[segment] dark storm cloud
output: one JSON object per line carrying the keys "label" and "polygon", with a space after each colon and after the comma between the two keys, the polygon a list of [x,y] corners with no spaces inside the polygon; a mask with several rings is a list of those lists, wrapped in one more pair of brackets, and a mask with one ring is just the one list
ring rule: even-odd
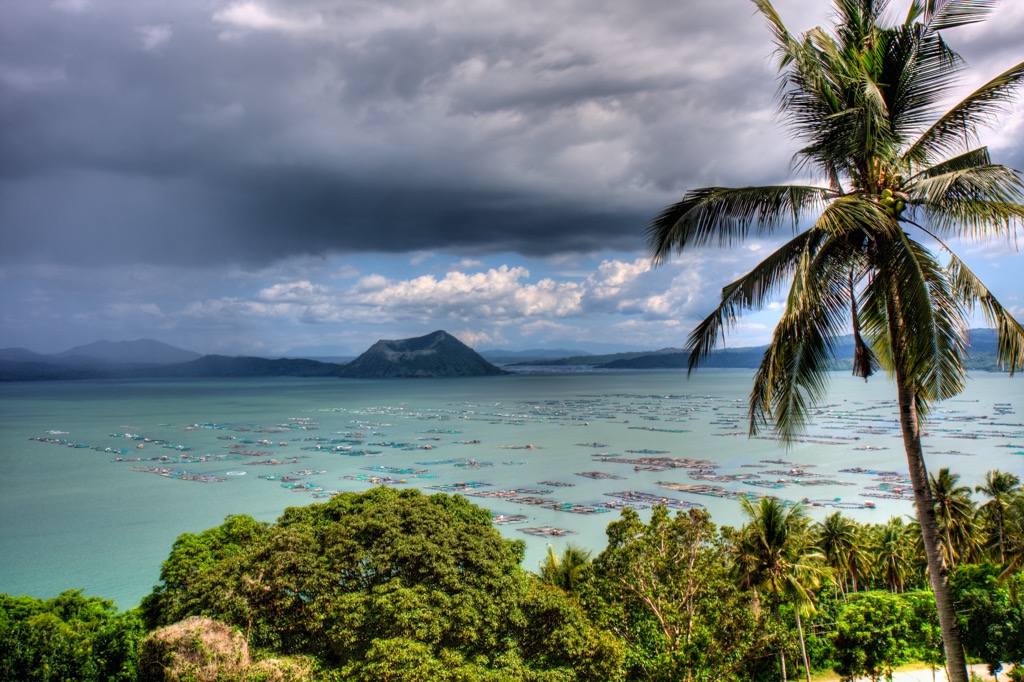
{"label": "dark storm cloud", "polygon": [[[148,262],[267,262],[297,254],[449,248],[471,253],[513,251],[533,255],[602,249],[642,249],[643,224],[659,207],[689,186],[717,183],[753,183],[783,181],[791,147],[771,114],[773,87],[768,34],[746,0],[715,3],[648,0],[635,2],[381,3],[181,0],[173,2],[9,0],[0,29],[0,257],[11,260],[126,259]],[[778,3],[791,13],[811,0]]]}
{"label": "dark storm cloud", "polygon": [[657,141],[697,95],[711,108],[722,98],[678,62],[702,47],[723,10],[704,18],[695,9],[659,2],[619,5],[525,3],[456,13],[431,3],[361,6],[336,3],[43,3],[27,0],[7,4],[0,43],[0,177],[4,183],[0,212],[4,257],[21,259],[108,258],[267,261],[297,253],[453,248],[474,251],[512,250],[530,254],[636,247],[643,223],[659,204],[650,200],[675,179],[687,145],[678,137]]}

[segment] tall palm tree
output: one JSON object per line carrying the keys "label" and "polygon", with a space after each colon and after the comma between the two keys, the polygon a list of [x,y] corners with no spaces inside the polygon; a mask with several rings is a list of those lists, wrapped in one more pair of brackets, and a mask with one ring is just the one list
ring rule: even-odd
{"label": "tall palm tree", "polygon": [[814,537],[806,528],[794,540],[792,554],[799,559],[793,563],[793,567],[788,578],[785,582],[785,593],[793,605],[806,681],[811,682],[811,670],[801,615],[814,615],[817,611],[815,605],[815,590],[827,581],[834,582],[836,578],[835,574],[827,564],[823,555],[818,548]]}
{"label": "tall palm tree", "polygon": [[[748,521],[741,530],[738,539],[740,546],[738,553],[745,559],[736,565],[742,573],[738,576],[742,585],[762,587],[768,590],[772,597],[772,612],[777,624],[781,625],[780,605],[782,596],[787,595],[793,602],[805,671],[809,682],[809,665],[803,634],[801,614],[810,612],[813,607],[813,589],[817,588],[828,574],[823,555],[814,544],[810,528],[810,520],[804,507],[797,505],[787,508],[774,498],[761,498],[756,507],[748,498],[740,498],[742,510]],[[779,647],[781,678],[787,680],[784,647]]]}
{"label": "tall palm tree", "polygon": [[[780,111],[804,145],[795,155],[796,167],[824,179],[824,186],[709,187],[690,191],[652,220],[647,232],[654,263],[663,262],[674,252],[710,245],[730,246],[754,233],[766,236],[790,227],[796,234],[749,273],[723,288],[719,307],[694,329],[687,342],[692,372],[744,310],[764,308],[791,278],[786,307],[755,377],[750,400],[751,432],[771,424],[785,441],[791,439],[809,419],[809,405],[825,396],[828,366],[837,339],[852,328],[855,347],[854,374],[865,379],[881,366],[895,381],[904,443],[951,677],[956,682],[967,682],[967,672],[948,586],[921,444],[921,422],[931,405],[962,390],[970,313],[978,305],[998,332],[998,359],[1012,371],[1024,366],[1024,329],[943,240],[958,236],[1013,238],[1024,223],[1024,184],[1016,171],[992,162],[986,147],[979,146],[975,126],[990,119],[1024,81],[1024,61],[992,79],[936,119],[937,107],[953,85],[964,64],[940,33],[985,19],[998,0],[913,0],[903,23],[885,24],[889,0],[834,0],[837,19],[833,32],[817,27],[798,37],[789,32],[769,0],[753,0],[774,35],[782,77]],[[925,246],[930,241],[944,254],[942,260]]]}
{"label": "tall palm tree", "polygon": [[939,470],[938,475],[930,475],[931,492],[935,507],[938,526],[945,539],[946,558],[952,569],[960,558],[970,560],[977,541],[974,535],[974,506],[970,496],[971,488],[958,485],[960,475],[951,473],[948,468],[944,467]]}
{"label": "tall palm tree", "polygon": [[999,552],[999,560],[1001,564],[1006,564],[1005,529],[1005,519],[1008,507],[1014,496],[1024,494],[1020,487],[1020,480],[1016,475],[996,469],[987,472],[984,485],[975,486],[975,491],[983,494],[990,498],[988,502],[982,504],[980,510],[992,519],[997,531],[997,540]]}

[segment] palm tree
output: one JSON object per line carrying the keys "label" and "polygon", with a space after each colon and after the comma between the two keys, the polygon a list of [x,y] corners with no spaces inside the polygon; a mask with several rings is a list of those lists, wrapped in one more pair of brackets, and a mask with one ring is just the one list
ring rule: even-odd
{"label": "palm tree", "polygon": [[864,544],[861,539],[862,530],[856,522],[837,511],[826,517],[823,521],[815,526],[818,547],[824,556],[826,564],[834,571],[836,583],[845,598],[847,580],[851,586],[853,591],[857,592],[857,578],[868,563]]}
{"label": "palm tree", "polygon": [[[757,506],[744,496],[739,500],[748,523],[741,529],[738,540],[740,546],[737,552],[744,559],[736,565],[741,572],[739,576],[741,585],[767,588],[772,596],[772,612],[777,624],[781,626],[780,601],[785,593],[793,602],[805,671],[809,682],[810,672],[802,626],[801,613],[813,612],[813,589],[817,588],[828,574],[823,555],[814,544],[806,509],[799,504],[786,509],[776,498],[761,498]],[[780,644],[779,653],[782,681],[787,680],[784,648]]]}
{"label": "palm tree", "polygon": [[911,550],[908,557],[912,566],[912,570],[911,575],[915,577],[915,582],[918,588],[927,587],[929,583],[929,571],[925,549],[924,549],[920,523],[915,518],[907,524],[906,531],[908,540]]}
{"label": "palm tree", "polygon": [[874,544],[876,568],[881,579],[892,593],[900,593],[905,591],[907,579],[912,570],[912,560],[914,549],[908,529],[900,517],[893,517],[885,524],[878,526]]}
{"label": "palm tree", "polygon": [[591,551],[569,542],[564,548],[560,557],[552,546],[548,545],[546,558],[540,565],[540,577],[542,582],[555,586],[570,594],[575,594],[586,577],[586,573],[591,565]]}
{"label": "palm tree", "polygon": [[[764,308],[791,279],[785,310],[755,377],[750,400],[751,432],[770,424],[787,443],[809,419],[809,405],[825,397],[828,363],[839,336],[853,329],[855,375],[866,379],[880,366],[895,380],[902,433],[951,677],[956,682],[967,682],[966,666],[956,626],[921,444],[921,421],[934,403],[962,390],[970,313],[979,306],[998,333],[998,360],[1012,371],[1024,366],[1024,329],[944,241],[947,237],[1014,237],[1024,222],[1024,184],[1016,171],[992,162],[986,147],[979,146],[975,125],[989,120],[1024,81],[1024,63],[1011,67],[935,118],[937,106],[953,86],[963,63],[939,33],[983,20],[998,0],[912,0],[904,22],[885,26],[889,0],[835,0],[837,21],[833,32],[816,27],[798,38],[789,32],[769,0],[753,0],[774,35],[782,78],[780,110],[804,145],[795,156],[796,167],[824,179],[825,186],[710,187],[690,191],[652,220],[647,232],[654,263],[664,262],[672,253],[710,245],[730,246],[752,234],[770,235],[790,226],[796,234],[749,273],[724,288],[719,306],[693,330],[688,340],[691,371],[701,363],[744,310]],[[944,253],[942,261],[924,245],[928,241]]]}
{"label": "palm tree", "polygon": [[1005,525],[1004,539],[1006,544],[1005,557],[1006,566],[1002,578],[1024,567],[1024,493],[1013,497],[1008,506],[1004,517]]}
{"label": "palm tree", "polygon": [[984,485],[975,486],[975,491],[982,493],[991,499],[980,507],[980,510],[993,519],[997,532],[1000,565],[1006,563],[1005,530],[1005,519],[1008,507],[1013,497],[1021,494],[1020,486],[1020,479],[1015,475],[995,469],[987,472]]}
{"label": "palm tree", "polygon": [[974,524],[974,505],[970,498],[971,488],[957,485],[959,480],[959,474],[952,474],[948,468],[944,467],[939,470],[938,476],[930,475],[931,494],[934,502],[939,529],[945,537],[946,558],[952,569],[960,558],[970,559],[976,541],[973,534]]}

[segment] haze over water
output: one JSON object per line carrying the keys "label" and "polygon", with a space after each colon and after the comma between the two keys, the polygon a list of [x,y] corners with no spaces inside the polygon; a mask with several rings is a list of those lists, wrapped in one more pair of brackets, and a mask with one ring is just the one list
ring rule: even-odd
{"label": "haze over water", "polygon": [[[718,525],[742,523],[736,500],[667,489],[658,483],[715,485],[722,490],[820,501],[811,513],[819,519],[838,508],[862,521],[883,521],[893,514],[913,514],[910,501],[862,496],[877,493],[871,474],[840,472],[853,467],[906,473],[892,385],[880,378],[866,384],[841,372],[833,376],[831,394],[816,416],[806,438],[788,451],[771,439],[747,439],[745,413],[751,371],[708,371],[687,378],[680,372],[535,374],[465,380],[251,380],[3,383],[0,392],[0,592],[48,597],[71,588],[114,600],[121,609],[136,605],[158,580],[160,567],[177,535],[213,527],[230,514],[247,514],[272,522],[285,507],[316,502],[309,492],[282,487],[281,481],[260,478],[313,470],[300,479],[329,491],[363,491],[376,484],[359,478],[391,477],[397,487],[449,487],[456,483],[490,484],[463,493],[527,490],[556,503],[594,506],[617,500],[608,493],[632,491],[706,505]],[[994,467],[1024,477],[1024,383],[1001,374],[976,373],[961,396],[938,406],[929,423],[925,447],[930,471],[947,466],[972,488]],[[528,516],[524,523],[498,526],[505,537],[527,540],[525,568],[535,570],[549,542],[558,548],[571,541],[600,551],[605,541],[604,528],[619,512],[572,513],[502,498],[469,498],[497,514]],[[690,467],[637,471],[632,461],[647,455],[711,460],[725,481],[693,480]],[[150,468],[218,478],[220,482],[185,480],[134,470]],[[550,526],[573,533],[558,537],[528,536],[521,529]],[[873,501],[876,509],[849,509]],[[786,476],[795,469],[808,476]],[[273,459],[287,464],[257,464]]]}

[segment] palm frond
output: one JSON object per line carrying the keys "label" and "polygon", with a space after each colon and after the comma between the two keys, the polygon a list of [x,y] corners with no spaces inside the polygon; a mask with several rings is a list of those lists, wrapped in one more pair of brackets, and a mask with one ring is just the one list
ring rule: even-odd
{"label": "palm frond", "polygon": [[836,14],[835,31],[844,50],[855,52],[862,50],[865,44],[871,40],[879,19],[885,12],[889,0],[835,0]]}
{"label": "palm frond", "polygon": [[1024,369],[1024,328],[999,302],[961,259],[950,252],[947,268],[955,290],[965,306],[980,305],[988,322],[997,329],[997,360],[1002,367],[1009,370],[1011,376],[1019,369]]}
{"label": "palm frond", "polygon": [[991,158],[987,147],[981,147],[969,150],[962,154],[945,160],[917,172],[910,178],[911,182],[921,179],[941,176],[947,173],[972,169],[991,165]]}
{"label": "palm frond", "polygon": [[794,39],[785,26],[777,12],[769,0],[753,0],[756,7],[765,18],[772,33],[779,52],[779,70],[783,69],[793,60],[794,56],[799,49],[799,42]]}
{"label": "palm frond", "polygon": [[827,391],[827,374],[824,370],[832,354],[831,339],[816,328],[807,328],[802,318],[793,315],[785,318],[776,326],[771,342],[755,375],[749,401],[750,435],[757,435],[765,426],[770,426],[787,447],[805,429],[811,407],[823,398]]}
{"label": "palm frond", "polygon": [[873,269],[865,279],[866,283],[862,292],[857,314],[862,333],[879,366],[891,376],[894,372],[893,348],[890,342],[888,319],[887,300],[888,281],[884,274]]}
{"label": "palm frond", "polygon": [[875,201],[870,201],[862,194],[851,194],[837,199],[829,204],[819,217],[816,223],[815,228],[836,236],[848,235],[854,232],[861,232],[865,234],[876,229],[883,229],[892,220]]}
{"label": "palm frond", "polygon": [[934,0],[934,8],[925,25],[928,30],[933,32],[966,25],[983,21],[998,4],[998,0]]}
{"label": "palm frond", "polygon": [[827,390],[828,374],[826,370],[832,357],[836,340],[844,329],[847,313],[849,267],[857,255],[845,240],[829,239],[815,252],[808,249],[802,255],[788,297],[786,310],[775,329],[773,336],[755,376],[749,404],[750,432],[755,435],[763,426],[771,424],[784,443],[789,444],[805,426],[811,406],[823,398]]}
{"label": "palm frond", "polygon": [[925,366],[916,366],[923,390],[918,396],[919,403],[927,403],[918,406],[920,414],[926,414],[931,404],[953,397],[962,391],[965,375],[964,358],[966,350],[968,328],[966,310],[952,289],[944,268],[928,250],[902,232],[910,261],[922,275],[927,288],[930,314],[926,316],[929,325],[922,330],[914,329],[916,336],[914,345],[922,348]]}
{"label": "palm frond", "polygon": [[903,157],[925,163],[942,154],[957,154],[977,142],[976,126],[994,120],[994,116],[1004,107],[1024,81],[1024,61],[1000,74],[970,94],[942,116],[911,145]]}
{"label": "palm frond", "polygon": [[889,107],[884,93],[881,86],[874,78],[870,70],[866,68],[861,72],[861,91],[859,101],[862,116],[865,122],[864,129],[865,134],[859,149],[859,153],[873,153],[884,158],[886,149],[894,148],[898,142],[893,133],[891,125]]}
{"label": "palm frond", "polygon": [[833,38],[819,29],[808,31],[800,51],[782,84],[779,109],[788,125],[793,129],[797,137],[809,143],[798,156],[813,159],[814,165],[823,170],[844,165],[858,149],[865,138],[873,134],[872,130],[887,127],[887,123],[877,123],[878,106],[863,102],[862,92],[868,87],[862,62],[856,59],[851,60]]}
{"label": "palm frond", "polygon": [[966,235],[975,238],[999,237],[1013,235],[1018,226],[1024,223],[1024,182],[1015,170],[1000,165],[988,164],[972,166],[972,162],[980,161],[988,154],[976,150],[950,160],[920,174],[908,188],[910,203],[923,211],[930,225],[937,233]]}
{"label": "palm frond", "polygon": [[[844,239],[846,250],[868,238],[864,226],[888,219],[875,202],[865,201],[862,196],[851,195],[841,197],[829,204],[819,217],[814,228],[798,235],[778,249],[747,274],[723,288],[719,306],[695,327],[688,338],[686,348],[690,352],[688,371],[693,372],[722,339],[727,328],[746,310],[759,310],[795,271],[805,253],[817,253],[827,239]],[[849,250],[846,256],[854,263],[857,255]]]}
{"label": "palm frond", "polygon": [[718,307],[693,329],[687,340],[686,349],[689,353],[688,370],[691,374],[724,337],[725,330],[746,310],[754,310],[762,308],[769,298],[778,292],[794,271],[805,251],[816,250],[819,243],[829,235],[819,230],[809,230],[798,235],[771,254],[746,275],[724,287]]}
{"label": "palm frond", "polygon": [[904,22],[904,26],[911,26],[924,14],[925,8],[922,0],[912,0],[908,12],[907,16]]}
{"label": "palm frond", "polygon": [[959,296],[952,289],[945,271],[931,253],[900,230],[880,244],[879,269],[874,272],[862,310],[865,332],[883,367],[891,374],[899,374],[911,380],[919,412],[924,417],[932,403],[951,397],[962,390],[965,371],[963,362],[967,333],[966,313]]}
{"label": "palm frond", "polygon": [[746,238],[754,225],[759,233],[767,233],[775,230],[783,223],[789,224],[795,229],[800,219],[812,211],[823,206],[834,194],[829,188],[782,185],[776,186],[733,188],[710,187],[687,192],[681,201],[667,207],[648,224],[647,241],[653,260],[657,263],[664,262],[673,251],[691,247],[708,245],[729,246]]}
{"label": "palm frond", "polygon": [[955,86],[964,62],[938,34],[928,35],[918,23],[894,29],[886,34],[885,51],[878,80],[886,84],[892,127],[899,137],[901,147],[905,147],[925,130],[939,113],[938,106],[946,100],[950,89]]}

